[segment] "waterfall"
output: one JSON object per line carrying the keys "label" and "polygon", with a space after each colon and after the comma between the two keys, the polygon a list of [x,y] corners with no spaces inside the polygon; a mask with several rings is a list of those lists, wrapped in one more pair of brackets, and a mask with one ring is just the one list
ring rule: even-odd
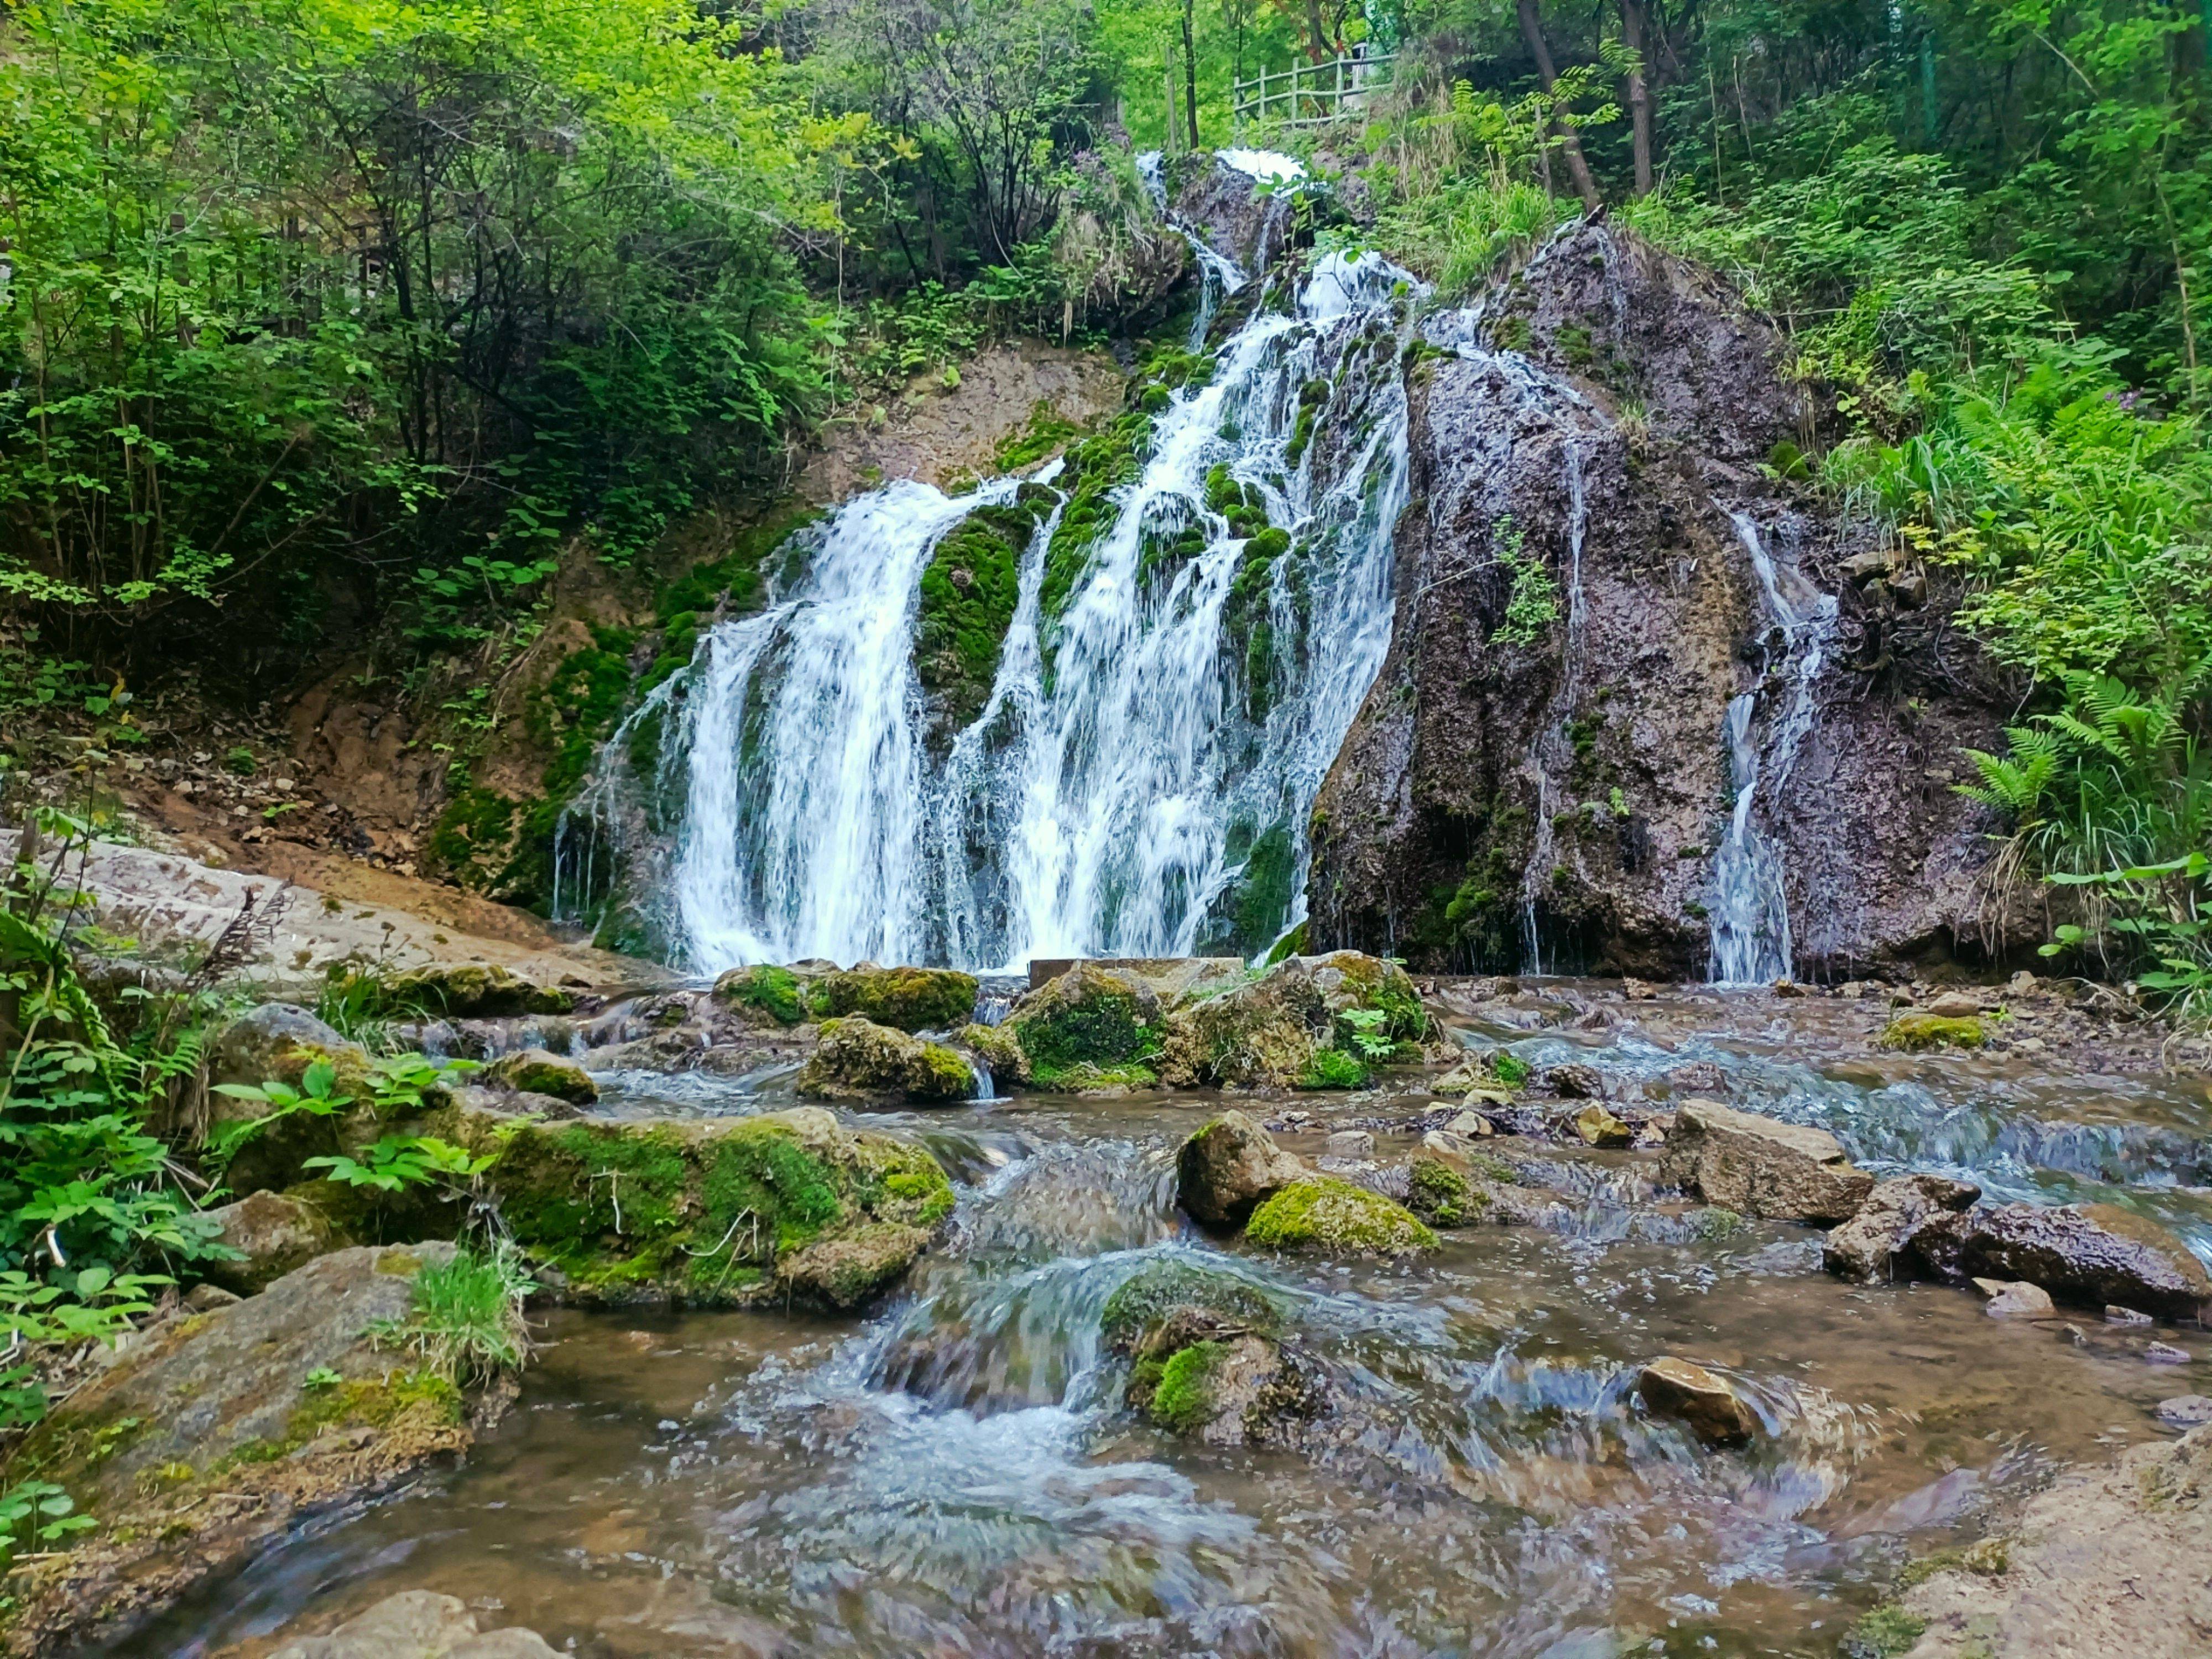
{"label": "waterfall", "polygon": [[[896,483],[847,502],[757,612],[710,627],[690,665],[655,690],[611,737],[573,811],[593,833],[562,836],[617,862],[625,899],[665,952],[696,970],[812,957],[988,966],[1045,956],[1161,955],[1262,948],[1303,916],[1310,804],[1387,651],[1391,623],[1392,532],[1407,492],[1407,410],[1399,362],[1412,278],[1374,255],[1319,259],[1291,310],[1261,309],[1218,349],[1209,380],[1176,391],[1152,418],[1138,476],[1110,493],[1111,519],[1085,547],[1066,536],[1056,508],[1019,553],[1014,611],[983,710],[936,749],[916,663],[921,580],[939,541],[979,507],[1012,501],[1023,481],[1003,477],[957,498],[916,482]],[[657,734],[657,754],[635,756],[646,732]],[[1047,605],[1048,562],[1063,592]]]}
{"label": "waterfall", "polygon": [[1770,757],[1764,765],[1754,724],[1759,691],[1742,692],[1729,703],[1723,730],[1734,797],[1729,829],[1715,859],[1709,914],[1711,953],[1709,978],[1721,984],[1764,984],[1791,974],[1794,958],[1782,859],[1757,822],[1756,809],[1763,781],[1768,802],[1779,805],[1803,738],[1816,719],[1815,683],[1823,665],[1838,611],[1835,596],[1818,592],[1796,572],[1777,567],[1757,523],[1741,511],[1729,515],[1757,577],[1764,610],[1782,637],[1790,700],[1766,746]]}

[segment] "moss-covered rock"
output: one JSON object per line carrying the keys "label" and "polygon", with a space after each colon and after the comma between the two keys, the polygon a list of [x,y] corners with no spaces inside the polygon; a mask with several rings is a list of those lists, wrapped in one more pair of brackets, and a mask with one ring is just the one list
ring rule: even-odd
{"label": "moss-covered rock", "polygon": [[1224,1111],[1189,1137],[1177,1152],[1177,1201],[1181,1207],[1202,1224],[1222,1231],[1243,1226],[1258,1205],[1309,1173],[1300,1159],[1278,1146],[1265,1128],[1242,1111]]}
{"label": "moss-covered rock", "polygon": [[927,1151],[881,1135],[850,1133],[817,1108],[734,1121],[659,1120],[541,1124],[514,1119],[471,1121],[466,1132],[498,1154],[483,1178],[518,1243],[552,1271],[570,1298],[588,1302],[670,1300],[696,1305],[738,1305],[790,1296],[836,1309],[858,1305],[902,1276],[955,1203],[948,1178]]}
{"label": "moss-covered rock", "polygon": [[1986,1032],[1982,1020],[1977,1017],[1952,1018],[1929,1013],[1902,1014],[1890,1022],[1877,1039],[1880,1048],[1916,1053],[1947,1047],[1979,1048],[1985,1041]]}
{"label": "moss-covered rock", "polygon": [[[301,1007],[275,1003],[258,1006],[225,1029],[210,1046],[208,1135],[214,1139],[233,1126],[270,1115],[269,1104],[222,1092],[226,1085],[258,1088],[272,1080],[297,1089],[312,1065],[328,1063],[335,1074],[332,1093],[357,1102],[367,1099],[371,1061],[368,1053]],[[330,1116],[302,1112],[278,1117],[246,1140],[225,1170],[226,1185],[240,1194],[288,1186],[296,1180],[307,1158],[334,1155],[342,1150],[339,1124]]]}
{"label": "moss-covered rock", "polygon": [[1033,1086],[1047,1091],[1151,1087],[1158,1081],[1153,1062],[1161,1051],[1163,1016],[1158,995],[1133,976],[1080,963],[1020,1000],[1006,1022],[1027,1059]]}
{"label": "moss-covered rock", "polygon": [[1382,1194],[1334,1177],[1310,1176],[1286,1186],[1254,1210],[1244,1235],[1252,1243],[1285,1250],[1400,1254],[1433,1248],[1439,1243],[1435,1233],[1402,1206]]}
{"label": "moss-covered rock", "polygon": [[253,1295],[307,1262],[348,1243],[319,1209],[297,1198],[270,1191],[260,1191],[208,1212],[208,1219],[218,1226],[217,1240],[235,1255],[205,1264],[208,1280],[241,1297]]}
{"label": "moss-covered rock", "polygon": [[872,1104],[896,1103],[942,1104],[972,1098],[976,1080],[966,1060],[953,1049],[859,1017],[824,1020],[816,1051],[799,1072],[797,1086],[801,1097]]}
{"label": "moss-covered rock", "polygon": [[582,1066],[542,1048],[528,1048],[504,1056],[491,1064],[487,1075],[515,1091],[548,1097],[575,1105],[587,1105],[598,1101],[598,1088]]}
{"label": "moss-covered rock", "polygon": [[1253,980],[1213,993],[1185,997],[1170,1013],[1160,1071],[1170,1086],[1352,1087],[1365,1082],[1372,1054],[1383,1061],[1420,1057],[1417,1045],[1429,1034],[1429,1018],[1409,976],[1395,964],[1356,952],[1342,951],[1319,957],[1291,957]]}
{"label": "moss-covered rock", "polygon": [[859,1017],[907,1032],[953,1030],[970,1022],[979,987],[974,975],[951,969],[909,967],[884,969],[865,964],[854,969],[823,975],[810,989],[810,1007],[817,1015]]}
{"label": "moss-covered rock", "polygon": [[1008,1025],[989,1025],[970,1023],[957,1034],[957,1041],[989,1070],[994,1082],[1002,1087],[1008,1085],[1026,1085],[1031,1081],[1030,1062],[1018,1036]]}
{"label": "moss-covered rock", "polygon": [[1134,1354],[1176,1310],[1195,1309],[1214,1316],[1226,1326],[1271,1334],[1280,1322],[1280,1309],[1265,1292],[1229,1273],[1183,1261],[1166,1261],[1151,1264],[1120,1285],[1109,1297],[1100,1316],[1100,1334],[1110,1352]]}
{"label": "moss-covered rock", "polygon": [[1278,1339],[1282,1311],[1269,1296],[1231,1275],[1185,1262],[1153,1263],[1117,1289],[1101,1316],[1101,1334],[1109,1352],[1131,1358],[1123,1403],[1170,1432],[1225,1445],[1283,1440],[1286,1427],[1316,1415],[1325,1401],[1317,1386],[1291,1361]]}
{"label": "moss-covered rock", "polygon": [[392,1015],[416,1014],[453,1018],[513,1017],[532,1014],[567,1014],[575,1008],[574,994],[558,987],[539,985],[501,964],[474,963],[432,964],[384,980],[374,1000],[382,1012]]}
{"label": "moss-covered rock", "polygon": [[1012,501],[981,506],[940,537],[920,579],[915,658],[918,678],[937,707],[936,731],[945,738],[975,720],[988,700],[1018,599],[1019,561],[1057,497],[1053,491],[1033,486],[1023,489]]}
{"label": "moss-covered rock", "polygon": [[787,967],[763,964],[731,969],[718,978],[712,990],[714,998],[732,1008],[758,1017],[757,1022],[783,1027],[797,1025],[813,1017],[809,998],[812,984]]}

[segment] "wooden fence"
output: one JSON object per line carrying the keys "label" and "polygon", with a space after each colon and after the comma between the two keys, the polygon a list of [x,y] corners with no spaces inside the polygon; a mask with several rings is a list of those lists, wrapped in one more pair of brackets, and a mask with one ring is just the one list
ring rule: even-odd
{"label": "wooden fence", "polygon": [[1331,121],[1358,109],[1369,92],[1389,83],[1395,53],[1359,58],[1341,58],[1318,64],[1295,64],[1285,70],[1262,73],[1255,79],[1234,83],[1231,112],[1239,131],[1249,123],[1271,120],[1290,126],[1314,125]]}

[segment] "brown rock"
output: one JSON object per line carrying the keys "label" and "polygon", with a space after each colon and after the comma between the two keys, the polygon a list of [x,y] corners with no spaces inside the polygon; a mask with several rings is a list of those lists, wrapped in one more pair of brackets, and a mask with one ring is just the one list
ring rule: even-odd
{"label": "brown rock", "polygon": [[1662,1358],[1644,1367],[1634,1385],[1638,1397],[1654,1415],[1680,1419],[1709,1446],[1740,1445],[1747,1443],[1759,1428],[1758,1419],[1724,1381],[1692,1362],[1669,1356]]}
{"label": "brown rock", "polygon": [[2114,1303],[2173,1319],[2196,1319],[2212,1297],[2212,1277],[2180,1239],[2157,1223],[2106,1204],[2050,1208],[2015,1202],[1969,1212],[1960,1243],[1960,1267],[1966,1275],[2030,1280],[2063,1298],[2100,1307]]}
{"label": "brown rock", "polygon": [[1978,997],[1970,993],[1954,991],[1938,996],[1927,1005],[1925,1012],[1938,1018],[1965,1018],[1978,1017],[1983,1012],[1982,1001]]}
{"label": "brown rock", "polygon": [[480,1633],[476,1618],[458,1597],[412,1589],[387,1598],[327,1634],[291,1642],[276,1650],[269,1659],[556,1659],[556,1651],[535,1633],[518,1627]]}
{"label": "brown rock", "polygon": [[1680,1108],[1662,1157],[1662,1176],[1714,1204],[1747,1216],[1802,1221],[1839,1222],[1855,1214],[1874,1188],[1874,1178],[1850,1164],[1838,1143],[1824,1131],[1742,1113],[1708,1100],[1690,1100]]}
{"label": "brown rock", "polygon": [[240,1297],[255,1295],[276,1279],[345,1243],[328,1219],[313,1206],[286,1194],[261,1190],[208,1213],[220,1226],[219,1243],[240,1254],[239,1259],[209,1262],[206,1275],[215,1285]]}
{"label": "brown rock", "polygon": [[1544,1074],[1544,1083],[1555,1094],[1563,1098],[1599,1099],[1603,1096],[1602,1075],[1593,1066],[1577,1062],[1549,1068]]}
{"label": "brown rock", "polygon": [[1261,1202],[1307,1174],[1302,1161],[1278,1146],[1264,1129],[1241,1111],[1224,1111],[1184,1142],[1177,1158],[1177,1199],[1180,1206],[1202,1224],[1222,1231],[1240,1228]]}
{"label": "brown rock", "polygon": [[1831,1232],[1822,1252],[1827,1271],[1849,1278],[1869,1279],[1888,1277],[1916,1265],[1915,1242],[1936,1218],[1967,1209],[1981,1196],[1978,1188],[1932,1175],[1919,1174],[1881,1181],[1875,1186],[1859,1212]]}
{"label": "brown rock", "polygon": [[2026,1282],[2008,1283],[1984,1278],[1973,1280],[1975,1287],[1988,1298],[1984,1312],[1994,1317],[2044,1317],[2057,1311],[2049,1294],[2038,1286]]}
{"label": "brown rock", "polygon": [[1593,1103],[1576,1113],[1566,1121],[1571,1133],[1588,1146],[1602,1148],[1625,1148],[1632,1145],[1636,1138],[1634,1130],[1601,1104]]}

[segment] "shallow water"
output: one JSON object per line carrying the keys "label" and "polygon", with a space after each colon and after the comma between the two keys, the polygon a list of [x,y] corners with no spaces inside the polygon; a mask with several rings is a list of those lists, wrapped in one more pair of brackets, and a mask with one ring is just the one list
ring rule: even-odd
{"label": "shallow water", "polygon": [[[1486,1655],[1568,1659],[1645,1652],[1827,1655],[1905,1556],[1970,1534],[2054,1469],[2159,1432],[2148,1407],[2204,1382],[2202,1371],[2146,1365],[2132,1338],[2079,1319],[2027,1325],[1988,1319],[1970,1293],[1932,1286],[1848,1286],[1819,1272],[1816,1233],[1766,1224],[1707,1241],[1651,1203],[1649,1158],[1499,1143],[1566,1166],[1561,1227],[1469,1230],[1419,1264],[1290,1262],[1201,1238],[1172,1209],[1171,1148],[1218,1101],[1140,1103],[1022,1102],[860,1120],[928,1141],[962,1186],[957,1229],[896,1301],[865,1321],[764,1314],[551,1314],[519,1407],[460,1470],[301,1536],[128,1645],[133,1654],[261,1653],[294,1618],[317,1629],[402,1588],[446,1590],[582,1655]],[[2126,1180],[2131,1203],[2203,1236],[2207,1156],[2188,1091],[2154,1079],[2058,1079],[1996,1059],[1871,1061],[1825,1036],[1811,1012],[1746,1036],[1534,1033],[1470,1024],[1466,1040],[1597,1064],[1612,1090],[1662,1091],[1667,1071],[1708,1061],[1738,1103],[1832,1127],[1869,1165],[1960,1169],[1996,1190],[2053,1201]],[[1276,1292],[1340,1405],[1306,1451],[1217,1450],[1175,1442],[1119,1411],[1121,1371],[1096,1336],[1105,1298],[1151,1260],[1199,1252]],[[1747,1452],[1714,1453],[1639,1413],[1628,1392],[1637,1365],[1668,1352],[1725,1372],[1755,1406],[1768,1432]],[[610,1109],[753,1110],[787,1103],[787,1082],[629,1078]],[[1319,1121],[1285,1143],[1317,1156],[1326,1123],[1418,1109],[1422,1095],[1297,1101]],[[1382,1134],[1377,1159],[1404,1155],[1411,1134]]]}

